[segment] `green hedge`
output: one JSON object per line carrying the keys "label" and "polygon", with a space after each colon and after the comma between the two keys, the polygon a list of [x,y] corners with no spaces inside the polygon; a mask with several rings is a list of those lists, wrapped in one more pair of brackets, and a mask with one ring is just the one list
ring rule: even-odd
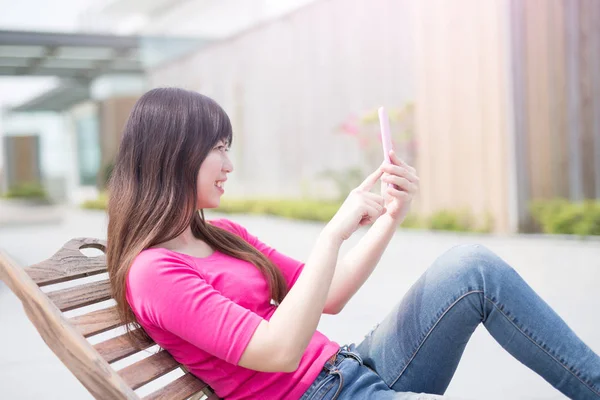
{"label": "green hedge", "polygon": [[[295,219],[328,222],[335,214],[341,205],[341,202],[330,202],[314,200],[296,200],[249,199],[245,200],[222,200],[220,206],[217,211],[225,213],[242,213],[264,215],[272,215]],[[433,214],[426,219],[413,213],[409,214],[401,225],[403,228],[439,230],[482,233],[491,232],[493,226],[491,217],[487,216],[481,221],[466,210],[456,211],[445,210]]]}
{"label": "green hedge", "polygon": [[595,235],[600,235],[600,201],[596,201],[590,200],[582,202],[570,202],[564,199],[556,199],[554,200],[540,200],[532,202],[530,208],[531,214],[534,220],[541,228],[543,232],[553,234]]}
{"label": "green hedge", "polygon": [[102,210],[106,210],[107,208],[108,202],[108,198],[106,194],[107,193],[101,193],[97,199],[93,200],[88,200],[82,203],[81,207],[87,209]]}
{"label": "green hedge", "polygon": [[292,219],[296,219],[327,222],[332,218],[340,207],[341,203],[324,201],[312,200],[278,199],[241,199],[239,200],[222,200],[220,206],[216,211],[224,213],[243,213],[263,215],[274,215]]}
{"label": "green hedge", "polygon": [[[575,203],[562,199],[547,201],[536,201],[531,204],[530,211],[533,218],[543,232],[551,234],[600,235],[600,201],[587,201],[579,203]],[[216,211],[231,214],[240,213],[262,215],[271,215],[294,219],[328,222],[340,207],[341,202],[332,201],[281,199],[240,199],[224,200]],[[469,210],[441,210],[425,218],[411,213],[402,224],[402,228],[411,228],[465,232],[487,233],[493,231],[493,221],[491,215],[477,216],[473,215]],[[96,200],[85,202],[82,206],[88,209],[106,209],[107,201],[107,196],[103,194]],[[39,187],[26,187],[12,193],[12,196],[33,196],[45,194]]]}
{"label": "green hedge", "polygon": [[[272,215],[292,219],[328,222],[335,214],[341,205],[340,201],[330,201],[287,199],[225,199],[221,200],[220,206],[216,211],[221,213],[230,214],[238,213],[260,215]],[[491,217],[477,218],[467,210],[455,211],[444,210],[437,212],[426,218],[410,213],[400,227],[409,228],[468,232],[491,232],[492,228]],[[105,209],[107,204],[107,198],[104,193],[96,200],[86,202],[81,206],[88,209]]]}
{"label": "green hedge", "polygon": [[491,233],[493,229],[493,217],[489,214],[485,214],[481,216],[477,216],[465,208],[458,210],[442,210],[435,212],[426,219],[425,226],[427,229],[460,232]]}
{"label": "green hedge", "polygon": [[35,199],[46,199],[48,198],[46,190],[40,184],[36,183],[25,183],[15,186],[11,187],[4,195],[4,197],[9,198]]}

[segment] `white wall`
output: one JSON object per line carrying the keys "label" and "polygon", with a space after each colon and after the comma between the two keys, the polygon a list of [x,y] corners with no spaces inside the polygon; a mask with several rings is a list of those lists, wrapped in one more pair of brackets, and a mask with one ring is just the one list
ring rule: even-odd
{"label": "white wall", "polygon": [[4,136],[38,135],[40,139],[40,166],[42,179],[51,197],[58,198],[62,198],[66,187],[65,177],[68,171],[70,165],[67,161],[74,150],[64,139],[65,123],[64,115],[58,113],[44,112],[38,112],[36,113],[16,113],[4,114],[3,125]]}
{"label": "white wall", "polygon": [[231,178],[230,193],[234,195],[283,195],[296,196],[303,193],[319,195],[332,187],[315,179],[316,174],[328,168],[347,168],[360,164],[360,153],[356,141],[335,132],[348,115],[383,105],[394,108],[414,99],[413,2],[408,0],[324,0],[316,2],[280,19],[267,23],[227,40],[214,44],[195,54],[151,72],[151,86],[178,86],[199,91],[216,99],[227,111],[233,122],[235,133],[232,153],[236,169]]}
{"label": "white wall", "polygon": [[3,144],[3,136],[8,128],[5,122],[6,117],[6,110],[11,107],[22,103],[50,89],[56,85],[58,81],[54,78],[42,77],[0,77],[0,190],[3,189],[4,182],[2,182],[4,165],[3,162],[4,153]]}
{"label": "white wall", "polygon": [[215,38],[222,38],[230,36],[259,22],[265,21],[279,16],[316,0],[192,0],[176,2],[171,0],[100,0],[80,15],[78,24],[83,32],[111,32],[120,34],[167,35]]}
{"label": "white wall", "polygon": [[147,89],[147,85],[146,78],[141,75],[107,75],[96,78],[90,85],[91,99],[99,101],[108,99],[112,97],[139,95],[143,94]]}

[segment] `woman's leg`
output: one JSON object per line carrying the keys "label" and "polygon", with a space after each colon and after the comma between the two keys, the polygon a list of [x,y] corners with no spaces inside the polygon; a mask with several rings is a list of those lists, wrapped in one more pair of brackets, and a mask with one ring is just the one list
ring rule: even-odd
{"label": "woman's leg", "polygon": [[399,392],[420,392],[443,394],[448,386],[468,341],[478,324],[482,323],[499,344],[521,362],[536,372],[561,392],[574,399],[600,399],[600,359],[527,284],[506,262],[481,245],[464,245],[455,247],[439,257],[411,288],[397,307],[356,349],[366,365],[376,371],[389,387]]}

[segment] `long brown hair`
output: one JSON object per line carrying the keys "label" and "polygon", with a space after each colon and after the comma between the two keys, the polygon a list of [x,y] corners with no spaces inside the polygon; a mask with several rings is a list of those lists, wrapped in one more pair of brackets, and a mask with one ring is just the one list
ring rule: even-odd
{"label": "long brown hair", "polygon": [[148,340],[149,336],[140,326],[126,299],[126,280],[130,266],[137,255],[143,250],[177,237],[190,225],[193,236],[205,242],[215,250],[253,264],[262,272],[269,284],[272,299],[279,303],[284,299],[288,289],[281,271],[265,256],[238,236],[218,227],[206,223],[203,210],[196,210],[197,188],[197,175],[202,163],[210,151],[221,140],[230,145],[232,141],[232,129],[230,121],[223,109],[213,100],[198,93],[176,88],[158,88],[145,93],[135,104],[128,119],[109,183],[107,263],[113,297],[116,301],[119,314],[126,327],[128,336],[134,344]]}

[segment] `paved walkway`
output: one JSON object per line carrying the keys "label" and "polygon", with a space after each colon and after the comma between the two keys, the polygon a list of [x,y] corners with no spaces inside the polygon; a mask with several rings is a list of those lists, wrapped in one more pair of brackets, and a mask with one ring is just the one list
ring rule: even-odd
{"label": "paved walkway", "polygon": [[[358,342],[391,308],[418,277],[437,256],[456,243],[479,242],[489,247],[514,266],[529,283],[596,352],[600,353],[600,293],[600,242],[525,237],[498,237],[398,231],[373,275],[340,315],[323,317],[319,329],[339,343]],[[92,398],[46,346],[24,314],[19,302],[4,284],[0,283],[0,381],[0,399],[87,399]],[[510,356],[480,327],[475,331],[446,395],[472,399],[560,399],[565,398],[544,381]],[[23,265],[34,263],[48,257],[68,239],[78,236],[105,237],[106,219],[103,212],[71,210],[60,223],[0,227],[0,247],[8,252]],[[275,218],[235,216],[234,220],[240,222],[261,239],[289,255],[301,259],[306,258],[322,225],[317,223],[293,222]],[[360,232],[345,246],[351,246],[360,236]]]}
{"label": "paved walkway", "polygon": [[64,217],[66,210],[64,206],[48,205],[31,205],[24,201],[0,199],[0,229],[12,226],[18,226],[36,224],[55,224],[60,222]]}

